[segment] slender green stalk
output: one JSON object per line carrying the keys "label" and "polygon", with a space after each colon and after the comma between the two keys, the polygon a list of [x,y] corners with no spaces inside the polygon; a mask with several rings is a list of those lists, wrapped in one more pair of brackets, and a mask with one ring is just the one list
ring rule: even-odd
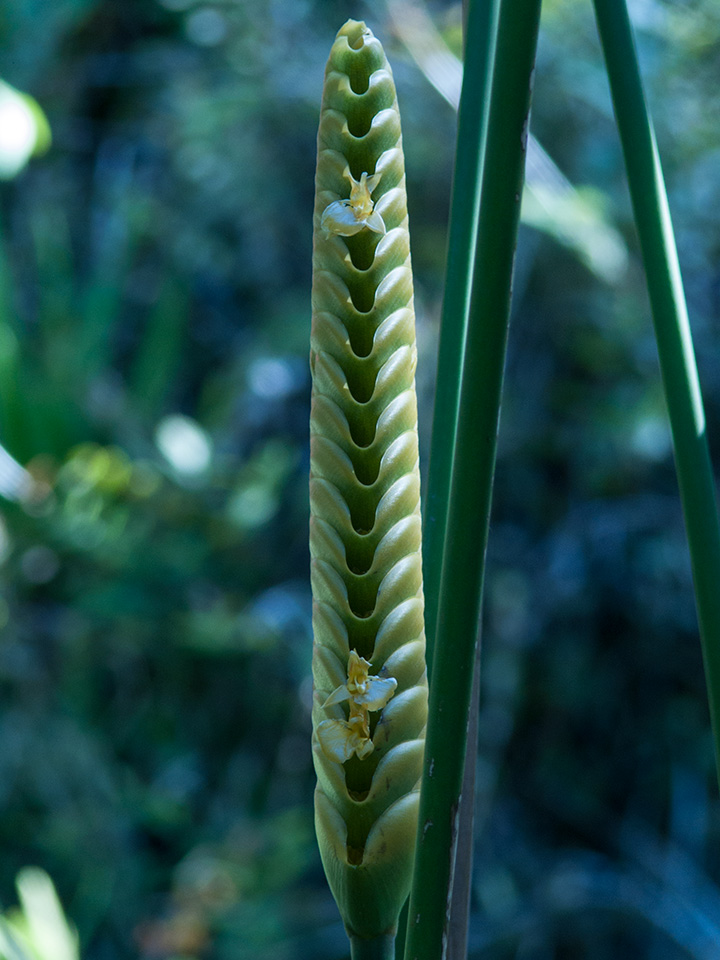
{"label": "slender green stalk", "polygon": [[447,912],[454,856],[456,819],[463,775],[468,715],[487,537],[509,313],[511,281],[524,172],[531,84],[540,12],[540,0],[503,0],[500,10],[475,257],[470,312],[462,376],[445,552],[438,609],[438,621],[418,830],[418,842],[408,924],[405,960],[440,960],[447,931]]}
{"label": "slender green stalk", "polygon": [[490,102],[489,91],[497,31],[499,0],[475,0],[468,11],[463,86],[459,110],[457,144],[452,196],[444,298],[442,311],[432,437],[423,527],[426,641],[429,676],[431,672],[446,525],[464,346],[469,308],[482,172]]}
{"label": "slender green stalk", "polygon": [[[498,26],[500,0],[476,0],[470,5],[464,2],[464,62],[452,196],[444,301],[441,321],[437,379],[424,526],[424,574],[426,585],[426,644],[429,676],[431,673],[451,479],[465,338],[467,329],[480,198],[480,187],[485,154],[490,101],[490,89]],[[448,960],[465,956],[473,855],[472,850],[478,711],[475,703],[469,713],[463,787],[458,820],[458,834],[462,846],[454,863],[451,900],[448,918]],[[479,682],[479,643],[474,672]]]}
{"label": "slender green stalk", "polygon": [[706,435],[705,417],[670,214],[653,127],[645,101],[630,21],[624,0],[595,0],[595,8],[610,84],[647,279],[662,377],[672,432],[676,466],[692,565],[718,773],[720,779],[720,533],[713,476]]}

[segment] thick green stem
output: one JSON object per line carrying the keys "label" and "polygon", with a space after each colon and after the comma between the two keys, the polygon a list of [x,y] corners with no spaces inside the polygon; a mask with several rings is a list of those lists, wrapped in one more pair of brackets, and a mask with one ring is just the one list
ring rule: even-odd
{"label": "thick green stem", "polygon": [[455,848],[456,820],[464,766],[467,725],[487,538],[511,291],[511,280],[523,182],[532,78],[540,13],[540,0],[501,0],[481,196],[469,321],[462,371],[456,441],[438,611],[438,627],[433,670],[414,877],[409,913],[405,960],[440,960],[447,932],[447,912]]}
{"label": "thick green stem", "polygon": [[[490,89],[497,37],[500,0],[475,0],[471,7],[464,1],[464,71],[459,116],[444,295],[438,356],[438,369],[424,523],[424,561],[427,670],[431,676],[447,518],[462,366],[469,311],[482,175],[485,154],[490,103]],[[458,824],[459,835],[464,847],[454,866],[447,952],[448,960],[465,956],[472,864],[472,844],[478,710],[470,711],[463,788]],[[405,929],[401,926],[403,952],[396,946],[397,957],[404,956]],[[479,682],[479,648],[474,672]]]}
{"label": "thick green stem", "polygon": [[659,358],[674,443],[675,460],[692,564],[695,591],[718,772],[720,779],[720,532],[714,483],[706,434],[705,419],[682,282],[662,172],[653,127],[645,101],[630,21],[624,0],[595,0],[595,8],[623,151],[637,228],[646,272]]}
{"label": "thick green stem", "polygon": [[490,102],[489,92],[495,48],[500,0],[475,0],[470,7],[467,27],[463,85],[459,110],[457,144],[452,196],[444,297],[441,322],[431,450],[425,504],[423,539],[426,635],[428,670],[431,678],[437,613],[455,437],[462,364],[469,308],[482,172]]}
{"label": "thick green stem", "polygon": [[351,960],[394,960],[395,956],[395,950],[394,945],[395,939],[393,935],[385,935],[369,940],[361,939],[349,934],[351,949]]}

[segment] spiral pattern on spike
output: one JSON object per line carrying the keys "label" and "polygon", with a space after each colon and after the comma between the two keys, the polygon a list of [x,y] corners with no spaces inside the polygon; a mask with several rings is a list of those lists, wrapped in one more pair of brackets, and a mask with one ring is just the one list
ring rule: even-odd
{"label": "spiral pattern on spike", "polygon": [[[351,20],[339,31],[327,64],[318,141],[314,234],[311,357],[313,384],[311,423],[310,538],[313,597],[314,759],[318,780],[315,800],[318,840],[327,877],[349,932],[366,939],[392,931],[410,885],[427,710],[421,563],[421,538],[415,374],[415,329],[404,167],[398,107],[392,74],[380,43],[363,24]],[[325,703],[334,691],[348,684],[348,664],[352,650],[369,662],[371,677],[392,678],[398,683],[383,709],[365,714],[343,692],[344,702]],[[327,754],[317,730],[332,720],[340,732],[356,711],[372,740],[369,756],[358,752],[342,763]],[[350,200],[361,195],[368,182],[373,203]]]}

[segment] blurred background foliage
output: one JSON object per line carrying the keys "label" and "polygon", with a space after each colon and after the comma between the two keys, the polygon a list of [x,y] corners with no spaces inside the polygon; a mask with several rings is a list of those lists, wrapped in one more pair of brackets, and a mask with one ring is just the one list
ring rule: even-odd
{"label": "blurred background foliage", "polygon": [[[11,908],[18,871],[35,864],[51,875],[87,960],[272,960],[342,958],[346,941],[323,878],[312,835],[312,775],[309,750],[310,646],[306,487],[310,254],[315,138],[323,69],[334,34],[348,16],[365,19],[384,42],[394,66],[403,116],[418,306],[422,444],[427,452],[455,119],[412,32],[425,14],[451,51],[460,52],[458,3],[346,3],[339,0],[5,0],[0,9],[0,77],[25,99],[37,136],[0,185],[0,441],[10,456],[0,458],[0,899]],[[545,0],[532,129],[551,159],[536,163],[519,249],[487,588],[471,956],[529,959],[714,957],[720,932],[720,819],[688,563],[649,313],[616,132],[589,0]],[[720,454],[720,87],[720,13],[715,0],[636,0],[630,4],[669,185],[716,462]],[[50,903],[52,888],[33,872],[20,874],[21,907],[28,913],[28,888]],[[0,931],[29,929],[10,909]]]}

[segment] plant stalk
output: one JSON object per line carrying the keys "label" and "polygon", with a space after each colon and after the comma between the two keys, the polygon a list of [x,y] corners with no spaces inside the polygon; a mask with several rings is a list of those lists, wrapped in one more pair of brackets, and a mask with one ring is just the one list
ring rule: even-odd
{"label": "plant stalk", "polygon": [[646,273],[661,371],[672,432],[675,460],[692,567],[718,775],[720,781],[720,534],[715,487],[706,433],[705,418],[682,281],[662,171],[653,127],[645,99],[630,20],[624,0],[594,0],[596,16],[610,83],[616,119],[620,135],[635,218]]}
{"label": "plant stalk", "polygon": [[526,153],[531,88],[540,12],[540,0],[501,0],[494,67],[468,325],[459,398],[456,439],[438,609],[437,632],[433,668],[413,886],[410,903],[405,958],[409,960],[441,960],[447,936],[447,914],[451,894],[458,811],[464,767],[467,728],[488,529],[511,294],[511,283]]}
{"label": "plant stalk", "polygon": [[431,448],[425,505],[423,541],[427,672],[431,678],[439,593],[456,431],[462,365],[469,310],[482,174],[490,103],[489,93],[495,49],[500,0],[475,0],[470,4],[465,39],[465,56],[463,82],[458,121],[457,147],[453,182],[444,297],[441,320]]}
{"label": "plant stalk", "polygon": [[[482,174],[485,153],[490,103],[490,91],[499,17],[500,0],[476,0],[470,5],[463,0],[464,48],[463,84],[459,108],[457,146],[453,184],[444,299],[441,321],[433,426],[424,528],[424,563],[427,661],[430,676],[436,630],[437,606],[442,569],[463,357],[469,310]],[[462,794],[457,830],[463,848],[455,862],[452,881],[453,893],[449,909],[447,958],[451,960],[465,957],[473,856],[473,837],[478,708],[474,701],[470,709]],[[479,688],[480,652],[478,643],[475,660],[473,698]]]}

